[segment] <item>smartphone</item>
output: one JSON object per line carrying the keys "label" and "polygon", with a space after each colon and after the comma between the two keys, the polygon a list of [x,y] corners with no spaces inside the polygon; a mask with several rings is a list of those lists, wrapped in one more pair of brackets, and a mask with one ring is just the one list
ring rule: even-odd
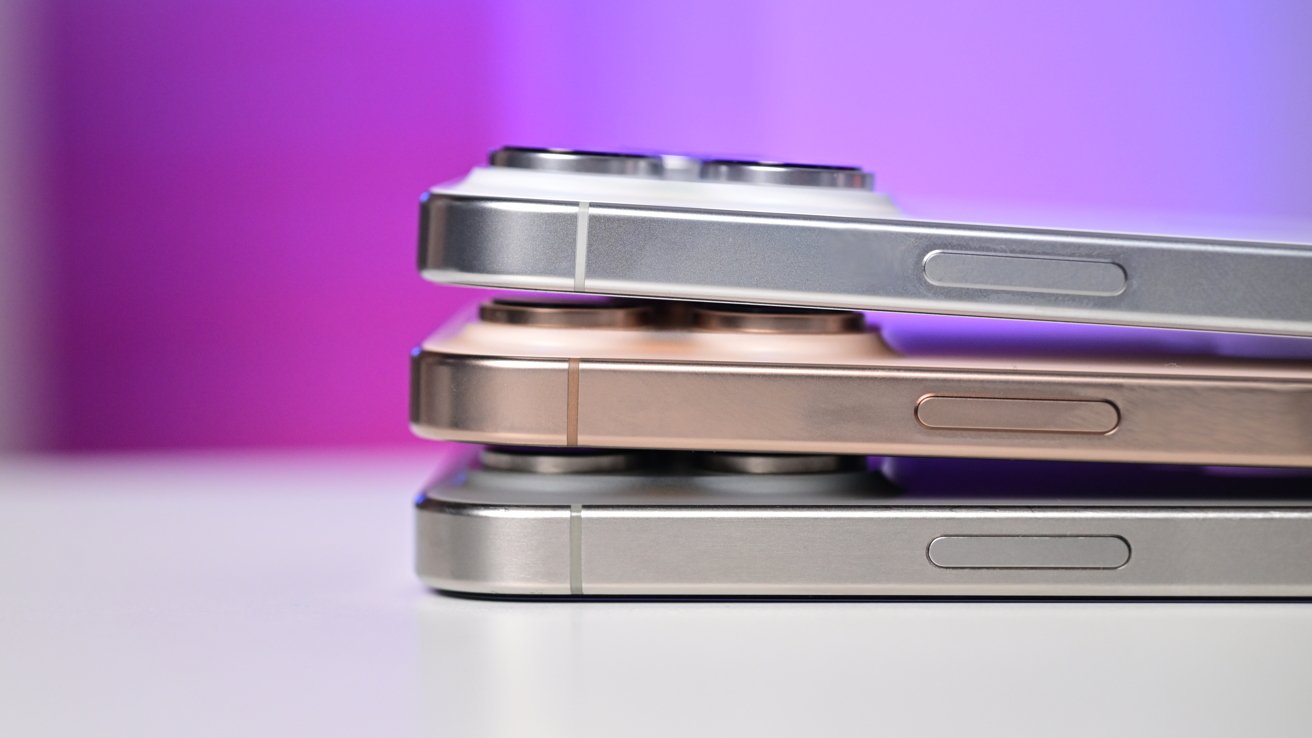
{"label": "smartphone", "polygon": [[887,197],[873,190],[873,176],[862,169],[509,147],[493,152],[490,162],[459,181],[431,189],[421,203],[419,267],[425,278],[444,283],[514,289],[690,300],[959,315],[1312,337],[1312,245],[1078,231],[918,220],[901,217]]}
{"label": "smartphone", "polygon": [[427,340],[412,354],[411,421],[414,432],[426,438],[491,444],[760,452],[963,457],[1117,462],[1312,467],[1312,362],[1167,355],[1124,356],[920,355],[895,352],[858,312],[618,300],[500,299],[482,304],[477,320],[460,320]]}
{"label": "smartphone", "polygon": [[481,595],[590,597],[653,596],[1218,597],[1312,597],[1312,502],[1306,495],[1312,477],[1267,471],[1126,465],[947,460],[881,460],[846,456],[496,448],[449,448],[444,470],[417,499],[417,572],[424,583],[437,590]]}

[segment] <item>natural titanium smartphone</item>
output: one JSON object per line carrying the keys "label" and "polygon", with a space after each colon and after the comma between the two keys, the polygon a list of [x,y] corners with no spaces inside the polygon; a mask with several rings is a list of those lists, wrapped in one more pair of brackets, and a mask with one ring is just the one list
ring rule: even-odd
{"label": "natural titanium smartphone", "polygon": [[854,312],[614,301],[498,300],[482,305],[479,320],[456,324],[426,340],[412,357],[411,423],[415,433],[431,439],[514,445],[821,453],[1299,467],[1312,466],[1312,361],[1265,361],[1178,356],[1134,357],[915,356],[896,353]]}
{"label": "natural titanium smartphone", "polygon": [[430,190],[422,202],[419,265],[427,279],[452,284],[628,296],[1011,318],[1301,336],[1312,336],[1312,246],[924,221],[902,218],[883,195],[872,191],[873,177],[860,169],[507,148],[492,154],[491,166],[474,169],[465,179]]}
{"label": "natural titanium smartphone", "polygon": [[417,498],[417,571],[427,586],[448,592],[521,596],[1312,597],[1312,478],[1237,474],[1232,470],[1105,465],[943,460],[896,460],[915,467],[896,485],[860,457],[601,452],[505,448],[484,450],[481,463],[472,463],[467,449],[448,450],[450,467]]}

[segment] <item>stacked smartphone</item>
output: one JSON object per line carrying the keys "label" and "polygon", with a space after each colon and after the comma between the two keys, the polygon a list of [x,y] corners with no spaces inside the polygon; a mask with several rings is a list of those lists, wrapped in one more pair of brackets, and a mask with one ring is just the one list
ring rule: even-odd
{"label": "stacked smartphone", "polygon": [[428,191],[421,204],[420,271],[433,282],[536,292],[491,300],[424,341],[412,357],[411,423],[424,438],[477,444],[448,448],[444,468],[417,500],[417,564],[420,577],[436,590],[510,596],[861,596],[1312,597],[1312,246],[935,222],[902,217],[861,168],[503,147],[462,180]]}

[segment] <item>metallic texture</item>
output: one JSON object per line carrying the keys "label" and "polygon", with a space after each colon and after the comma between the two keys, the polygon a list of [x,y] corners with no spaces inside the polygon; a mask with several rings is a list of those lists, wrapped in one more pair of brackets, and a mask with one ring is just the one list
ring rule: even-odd
{"label": "metallic texture", "polygon": [[509,288],[569,291],[575,288],[576,234],[579,208],[577,203],[551,203],[511,200],[486,200],[442,197],[429,194],[421,202],[420,236],[421,250],[419,265],[421,270],[439,268],[455,274],[478,275],[480,280]]}
{"label": "metallic texture", "polygon": [[976,536],[945,536],[934,539],[928,547],[927,555],[931,563],[942,568],[1046,569],[1115,569],[1125,565],[1130,560],[1131,552],[1128,543],[1119,536]]}
{"label": "metallic texture", "polygon": [[[580,445],[808,453],[848,453],[1274,466],[1312,466],[1312,381],[1239,381],[1180,374],[1173,377],[1068,373],[918,369],[912,366],[889,368],[840,368],[798,365],[700,365],[684,362],[581,361],[578,439]],[[1120,425],[1106,434],[995,430],[946,430],[929,428],[916,420],[915,407],[925,395],[1108,402],[1120,410]]]}
{"label": "metallic texture", "polygon": [[479,309],[479,320],[491,323],[548,327],[583,328],[634,328],[652,325],[653,309],[647,305],[611,300],[593,301],[565,298],[499,298],[483,303]]}
{"label": "metallic texture", "polygon": [[575,595],[583,595],[582,555],[582,505],[571,505],[570,510],[570,594]]}
{"label": "metallic texture", "polygon": [[[656,596],[1312,597],[1312,504],[1305,500],[1268,503],[1248,497],[1243,481],[1234,483],[1235,498],[1217,501],[1147,500],[1135,505],[1112,499],[1061,500],[1060,478],[1047,499],[1011,501],[983,498],[965,488],[959,496],[934,499],[881,495],[879,475],[817,474],[776,477],[769,475],[686,475],[655,469],[647,474],[532,475],[470,470],[435,482],[418,501],[417,570],[426,585],[448,591],[511,595]],[[832,481],[866,479],[864,490],[836,491]],[[713,483],[735,481],[737,492]]]}
{"label": "metallic texture", "polygon": [[596,450],[582,450],[571,452],[559,449],[526,448],[520,447],[486,447],[479,453],[479,462],[483,468],[492,470],[541,474],[576,474],[629,471],[642,466],[642,454],[635,452]]}
{"label": "metallic texture", "polygon": [[489,163],[493,166],[588,174],[598,174],[649,177],[661,177],[664,173],[664,161],[659,156],[587,151],[553,148],[503,147],[492,152],[489,157]]}
{"label": "metallic texture", "polygon": [[701,160],[692,156],[676,154],[665,154],[661,156],[664,167],[664,178],[672,180],[691,181],[699,179],[700,175]]}
{"label": "metallic texture", "polygon": [[[1108,362],[1073,365],[919,365],[906,359],[873,359],[845,366],[703,361],[685,350],[660,360],[526,359],[450,354],[428,347],[414,359],[412,426],[423,437],[499,444],[820,454],[864,454],[1270,466],[1312,466],[1312,370],[1287,365],[1235,364],[1229,370],[1159,367],[1150,371]],[[971,417],[972,428],[932,428],[917,419],[917,405],[928,396],[1005,401],[947,407],[949,418]],[[1111,422],[1111,405],[1120,415],[1113,432],[1092,432]],[[1091,405],[1047,405],[1057,401]]]}
{"label": "metallic texture", "polygon": [[575,242],[574,291],[583,291],[586,283],[588,243],[589,203],[584,201],[580,201],[578,207]]}
{"label": "metallic texture", "polygon": [[927,255],[923,265],[925,279],[936,286],[991,290],[1102,296],[1116,296],[1125,291],[1127,285],[1126,272],[1119,264],[1084,260],[1023,257],[938,251]]}
{"label": "metallic texture", "polygon": [[827,473],[860,470],[865,468],[866,458],[861,456],[786,454],[755,454],[724,452],[708,452],[696,454],[695,462],[699,468],[711,471],[744,474],[796,474]]}
{"label": "metallic texture", "polygon": [[857,167],[797,164],[719,159],[703,161],[700,170],[701,180],[757,184],[826,187],[872,190],[874,186],[874,175]]}
{"label": "metallic texture", "polygon": [[864,318],[859,312],[847,311],[770,307],[736,306],[696,306],[692,312],[693,327],[699,330],[763,333],[816,334],[847,333],[861,332],[865,326]]}
{"label": "metallic texture", "polygon": [[570,508],[525,506],[499,507],[444,505],[429,501],[418,516],[416,534],[416,566],[423,580],[431,587],[460,591],[526,595],[565,595],[571,593]]}
{"label": "metallic texture", "polygon": [[568,360],[567,373],[566,436],[566,445],[571,446],[578,446],[578,423],[580,366],[579,359],[572,358]]}
{"label": "metallic texture", "polygon": [[441,440],[474,441],[495,436],[501,445],[558,446],[568,443],[568,362],[564,360],[533,360],[441,355],[428,352],[416,352],[411,360],[411,427],[417,435]]}
{"label": "metallic texture", "polygon": [[[964,502],[957,508],[829,508],[822,506],[700,509],[583,507],[582,516],[583,593],[597,595],[869,595],[990,596],[1305,596],[1312,593],[1312,570],[1306,563],[1312,551],[1312,511],[1125,509],[1048,506],[1005,510],[975,506]],[[1120,569],[989,568],[951,569],[935,566],[925,555],[930,542],[946,533],[997,536],[1121,536],[1132,545],[1136,556]]]}
{"label": "metallic texture", "polygon": [[1110,433],[1119,424],[1119,413],[1113,404],[1101,401],[1035,400],[930,396],[923,399],[916,405],[916,418],[926,427],[940,429],[1086,433]]}
{"label": "metallic texture", "polygon": [[[419,265],[429,279],[458,284],[696,300],[929,313],[1306,336],[1312,335],[1312,246],[902,220],[806,216],[589,203],[586,273],[576,288],[575,267],[578,204],[522,201],[428,194]],[[946,252],[1004,259],[988,265],[988,279],[973,280],[950,260],[946,275],[938,273],[935,259],[926,274],[926,258]],[[969,286],[933,283],[964,278]],[[1096,264],[1072,269],[1070,262]]]}

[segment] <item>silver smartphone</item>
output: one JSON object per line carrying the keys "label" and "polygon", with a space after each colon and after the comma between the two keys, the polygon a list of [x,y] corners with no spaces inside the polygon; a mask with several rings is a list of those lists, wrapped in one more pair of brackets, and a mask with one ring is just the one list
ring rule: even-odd
{"label": "silver smartphone", "polygon": [[1270,471],[1173,467],[828,456],[491,448],[480,451],[451,446],[442,472],[417,499],[417,571],[431,588],[450,592],[510,596],[687,596],[1312,597],[1312,478]]}
{"label": "silver smartphone", "polygon": [[1312,337],[1312,249],[1310,245],[1063,230],[916,220],[901,216],[885,196],[873,190],[873,175],[860,169],[510,147],[493,152],[489,166],[476,168],[464,179],[429,190],[422,200],[419,267],[427,279],[451,284],[673,299],[979,316]]}
{"label": "silver smartphone", "polygon": [[1067,351],[1036,357],[1021,353],[921,355],[896,351],[859,312],[575,298],[550,300],[503,299],[484,303],[476,320],[458,320],[420,345],[412,360],[411,423],[416,433],[427,438],[492,444],[965,457],[1119,462],[1312,467],[1312,362],[1173,355],[1081,355],[1072,339],[1053,341]]}

